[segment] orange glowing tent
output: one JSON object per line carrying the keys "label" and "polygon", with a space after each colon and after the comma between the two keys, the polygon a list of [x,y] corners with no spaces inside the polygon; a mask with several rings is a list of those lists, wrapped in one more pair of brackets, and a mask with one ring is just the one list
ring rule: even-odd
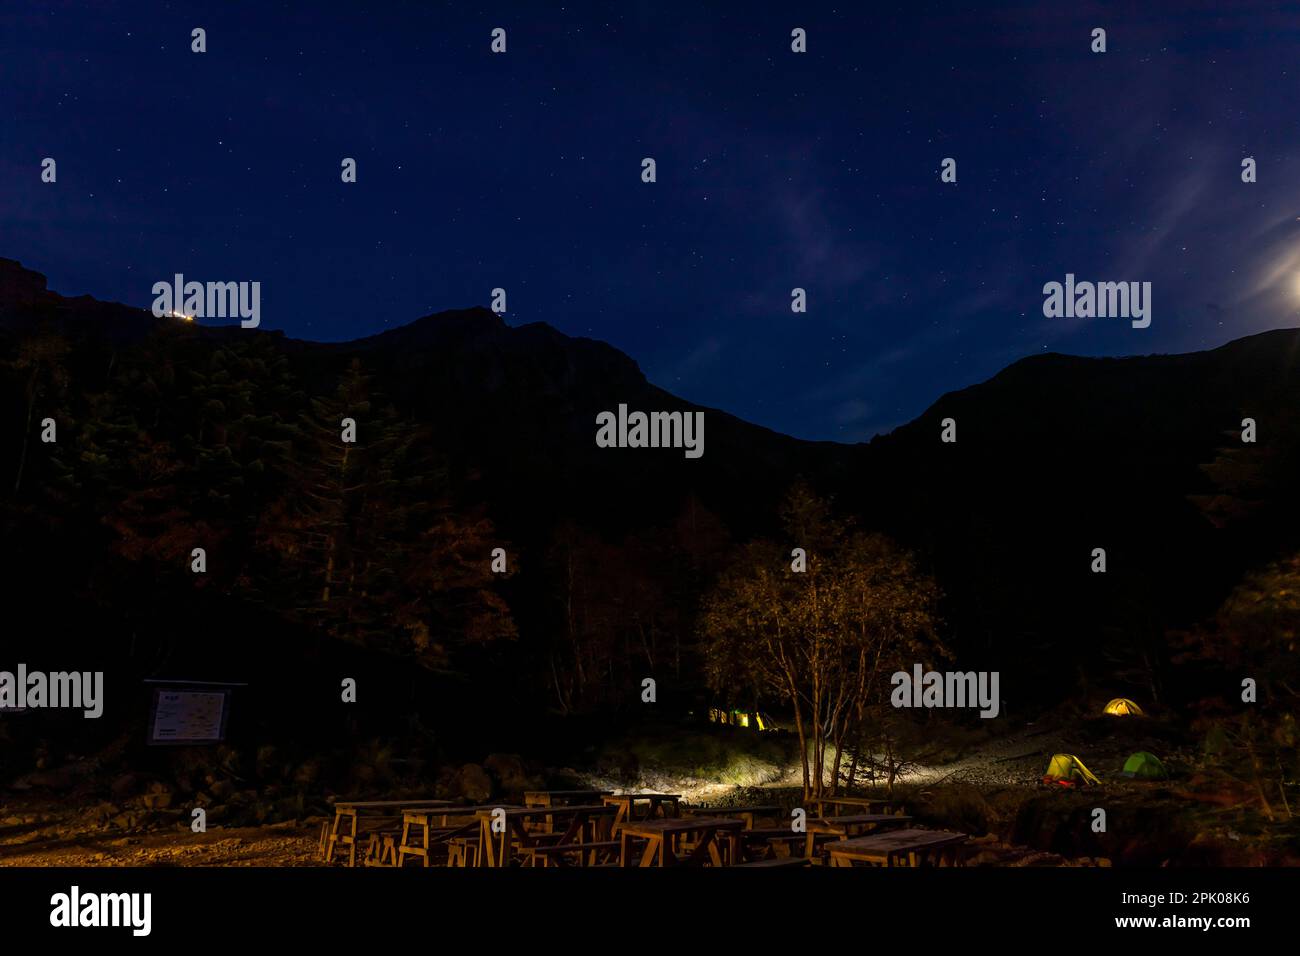
{"label": "orange glowing tent", "polygon": [[1143,712],[1137,704],[1128,698],[1114,698],[1106,706],[1104,710],[1104,714],[1115,716],[1144,716]]}

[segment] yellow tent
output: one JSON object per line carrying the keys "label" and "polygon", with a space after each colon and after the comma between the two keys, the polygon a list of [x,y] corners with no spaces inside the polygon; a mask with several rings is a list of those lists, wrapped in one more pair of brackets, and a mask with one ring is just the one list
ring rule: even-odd
{"label": "yellow tent", "polygon": [[1042,783],[1053,783],[1063,786],[1074,786],[1080,784],[1087,784],[1098,785],[1100,782],[1077,757],[1071,754],[1057,754],[1052,757],[1048,767],[1042,779]]}
{"label": "yellow tent", "polygon": [[1139,706],[1131,700],[1126,698],[1117,698],[1110,701],[1104,709],[1104,713],[1108,715],[1121,716],[1133,715],[1134,716],[1143,716],[1143,712]]}
{"label": "yellow tent", "polygon": [[772,729],[771,719],[759,711],[747,711],[736,709],[728,710],[714,707],[709,709],[709,717],[711,721],[765,731]]}

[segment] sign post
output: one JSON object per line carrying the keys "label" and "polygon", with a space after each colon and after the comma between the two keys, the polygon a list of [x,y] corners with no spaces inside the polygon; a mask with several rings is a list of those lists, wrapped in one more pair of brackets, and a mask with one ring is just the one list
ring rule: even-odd
{"label": "sign post", "polygon": [[153,684],[147,744],[152,745],[196,745],[217,743],[224,740],[234,688],[247,685],[233,683],[167,680],[149,680],[145,683]]}

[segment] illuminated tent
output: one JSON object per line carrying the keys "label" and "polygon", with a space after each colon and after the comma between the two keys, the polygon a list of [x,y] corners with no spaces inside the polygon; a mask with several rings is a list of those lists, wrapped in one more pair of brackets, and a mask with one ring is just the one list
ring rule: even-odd
{"label": "illuminated tent", "polygon": [[1158,780],[1168,778],[1168,773],[1162,762],[1151,753],[1143,751],[1132,754],[1125,763],[1121,774],[1126,777],[1135,779]]}
{"label": "illuminated tent", "polygon": [[1143,716],[1143,712],[1139,706],[1131,700],[1126,698],[1117,698],[1110,701],[1104,709],[1104,713],[1108,715],[1121,716],[1133,715],[1134,716]]}
{"label": "illuminated tent", "polygon": [[765,731],[774,729],[773,723],[768,715],[758,711],[748,711],[737,709],[715,708],[709,708],[709,719],[715,722]]}
{"label": "illuminated tent", "polygon": [[1051,759],[1048,767],[1042,778],[1043,783],[1071,787],[1082,785],[1098,785],[1100,782],[1077,757],[1071,754],[1056,754]]}

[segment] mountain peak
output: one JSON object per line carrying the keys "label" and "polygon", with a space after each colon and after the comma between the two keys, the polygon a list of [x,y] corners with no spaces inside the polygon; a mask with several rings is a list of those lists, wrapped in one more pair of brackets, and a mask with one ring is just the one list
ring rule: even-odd
{"label": "mountain peak", "polygon": [[48,291],[46,275],[26,268],[17,260],[0,257],[0,309],[7,311],[14,308],[33,306],[53,295]]}
{"label": "mountain peak", "polygon": [[340,344],[365,349],[391,347],[395,345],[411,348],[438,346],[482,338],[495,338],[509,329],[499,315],[480,305],[464,309],[446,310],[426,315],[406,324]]}

